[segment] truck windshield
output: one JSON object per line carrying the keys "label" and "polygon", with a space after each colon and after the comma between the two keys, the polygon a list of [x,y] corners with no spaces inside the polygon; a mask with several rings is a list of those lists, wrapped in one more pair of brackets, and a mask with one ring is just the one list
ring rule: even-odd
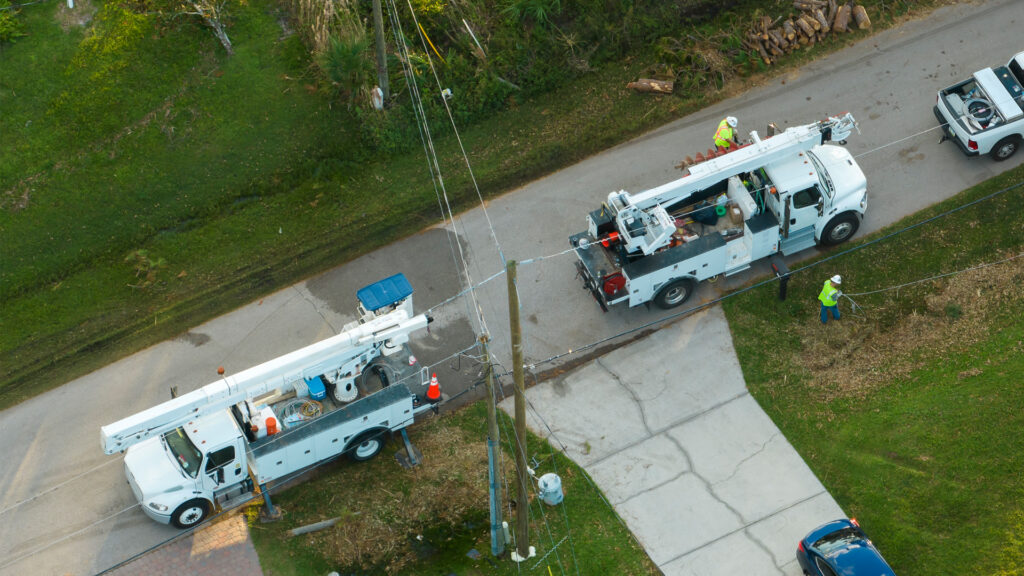
{"label": "truck windshield", "polygon": [[167,448],[175,460],[186,474],[193,478],[197,477],[202,459],[202,455],[185,433],[183,428],[180,427],[163,435],[163,439]]}
{"label": "truck windshield", "polygon": [[819,159],[812,152],[808,151],[807,154],[811,160],[815,167],[819,181],[821,185],[821,189],[826,192],[826,193],[830,199],[834,197],[834,186],[830,176]]}
{"label": "truck windshield", "polygon": [[1009,67],[1010,71],[1011,71],[1020,85],[1024,85],[1024,70],[1019,62],[1015,59],[1010,62]]}

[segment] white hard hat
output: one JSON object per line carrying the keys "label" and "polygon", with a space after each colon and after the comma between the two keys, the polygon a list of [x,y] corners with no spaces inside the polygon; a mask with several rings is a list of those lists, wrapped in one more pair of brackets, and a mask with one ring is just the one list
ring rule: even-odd
{"label": "white hard hat", "polygon": [[841,284],[842,280],[840,275],[835,275],[831,278],[831,282],[835,283],[836,284]]}
{"label": "white hard hat", "polygon": [[732,116],[727,116],[726,121],[729,126],[734,128],[738,126],[738,120],[737,118]]}

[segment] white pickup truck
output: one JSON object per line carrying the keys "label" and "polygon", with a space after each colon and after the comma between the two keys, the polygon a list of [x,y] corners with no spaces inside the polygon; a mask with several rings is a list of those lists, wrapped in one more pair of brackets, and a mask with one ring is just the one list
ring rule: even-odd
{"label": "white pickup truck", "polygon": [[944,129],[943,141],[952,139],[969,157],[988,153],[994,160],[1001,161],[1010,158],[1024,143],[1024,51],[1015,55],[1005,66],[984,69],[974,73],[970,78],[938,92],[934,113]]}

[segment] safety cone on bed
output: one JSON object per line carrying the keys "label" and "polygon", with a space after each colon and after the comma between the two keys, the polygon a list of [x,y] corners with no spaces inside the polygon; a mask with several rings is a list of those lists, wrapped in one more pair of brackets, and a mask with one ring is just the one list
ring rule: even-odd
{"label": "safety cone on bed", "polygon": [[438,403],[441,399],[441,393],[436,373],[433,373],[430,382],[426,395],[427,401],[430,403]]}

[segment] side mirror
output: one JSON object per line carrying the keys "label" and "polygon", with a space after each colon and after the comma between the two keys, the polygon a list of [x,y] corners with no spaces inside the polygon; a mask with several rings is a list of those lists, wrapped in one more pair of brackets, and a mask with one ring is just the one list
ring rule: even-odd
{"label": "side mirror", "polygon": [[818,216],[822,216],[823,215],[824,205],[824,199],[823,197],[819,197],[816,207],[817,207]]}
{"label": "side mirror", "polygon": [[225,477],[224,468],[222,467],[215,470],[213,476],[218,485],[225,483]]}

